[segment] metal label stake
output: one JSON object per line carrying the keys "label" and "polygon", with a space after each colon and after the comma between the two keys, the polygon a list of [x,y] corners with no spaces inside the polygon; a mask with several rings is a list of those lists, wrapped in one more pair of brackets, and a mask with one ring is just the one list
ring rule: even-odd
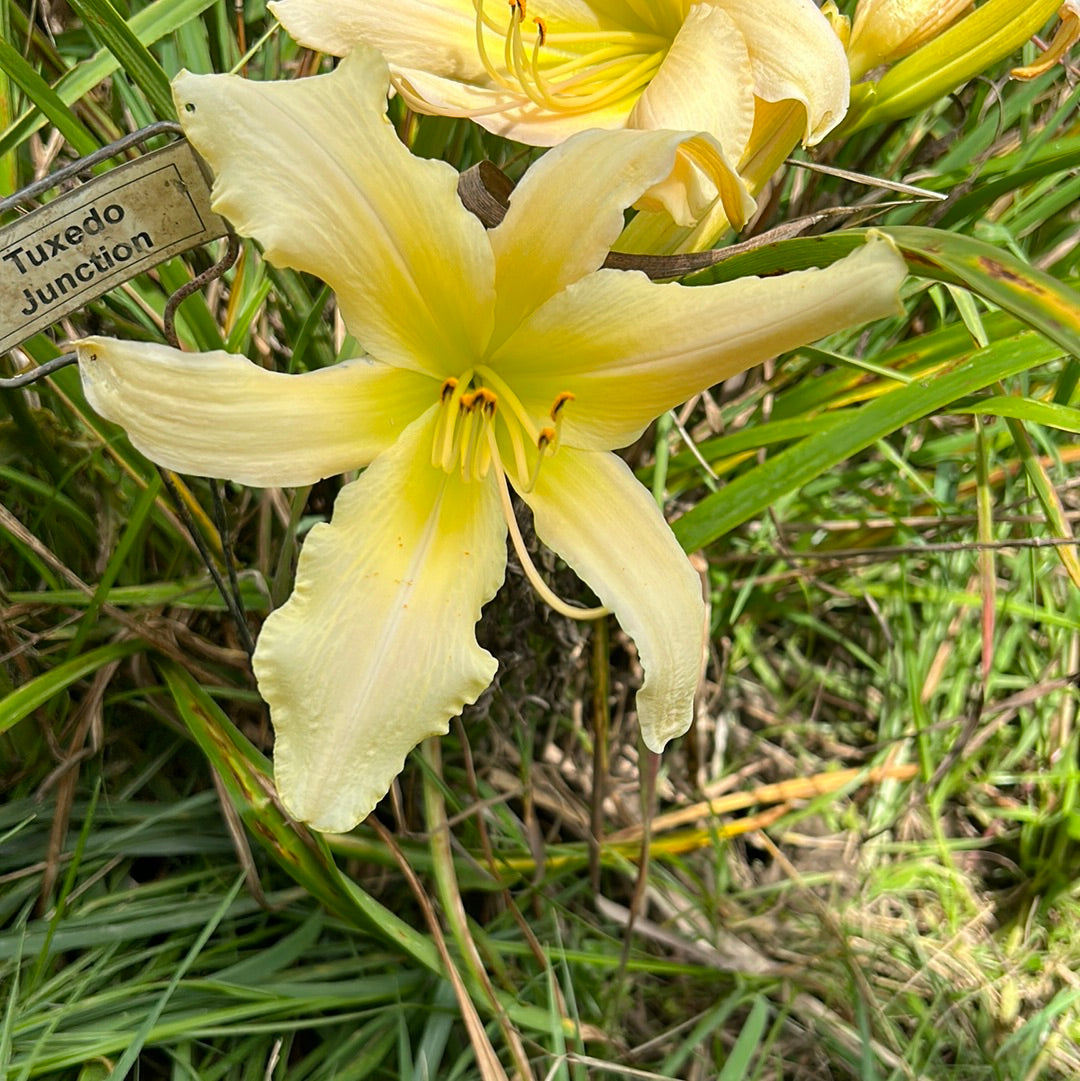
{"label": "metal label stake", "polygon": [[[175,255],[227,234],[227,224],[210,209],[210,187],[195,153],[182,138],[168,146],[121,165],[86,182],[0,230],[0,354],[132,278]],[[176,125],[154,125],[75,163],[3,201],[0,211],[24,202],[127,147],[164,131],[176,131]]]}

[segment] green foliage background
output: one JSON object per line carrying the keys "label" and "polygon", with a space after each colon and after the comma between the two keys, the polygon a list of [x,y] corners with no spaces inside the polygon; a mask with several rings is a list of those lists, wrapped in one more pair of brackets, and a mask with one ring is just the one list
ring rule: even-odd
{"label": "green foliage background", "polygon": [[[691,403],[627,453],[710,578],[713,646],[696,729],[656,767],[637,746],[632,704],[637,659],[614,623],[585,629],[543,610],[515,572],[479,630],[502,664],[495,686],[441,744],[416,753],[376,818],[347,837],[321,839],[286,820],[267,782],[271,735],[239,635],[184,525],[191,519],[244,606],[249,628],[287,595],[302,533],[331,507],[338,481],[299,492],[260,492],[173,477],[179,508],[161,475],[86,406],[73,368],[0,400],[0,1078],[250,1078],[593,1077],[952,1079],[1065,1079],[1080,1075],[1076,676],[1080,668],[1080,561],[1068,541],[1077,515],[1078,404],[1080,131],[1075,68],[1018,84],[1001,67],[909,119],[870,126],[813,154],[840,169],[918,184],[949,199],[875,210],[872,185],[792,168],[778,181],[758,230],[828,205],[859,207],[850,225],[890,228],[916,271],[905,290],[906,315],[809,346]],[[180,67],[267,79],[308,74],[319,62],[279,33],[259,2],[82,0],[31,7],[0,0],[0,195],[153,120],[172,116],[167,81]],[[285,371],[311,370],[350,354],[323,283],[267,266],[248,244],[235,270],[181,306],[177,331],[187,347],[238,350]],[[126,284],[3,362],[44,363],[86,331],[159,342],[165,299],[217,254],[200,250]],[[409,116],[395,102],[392,116],[414,151],[465,167],[488,157],[517,177],[533,155],[457,121]],[[762,248],[703,273],[701,281],[828,261],[853,243],[849,232]],[[579,590],[571,574],[540,553],[564,594]]]}

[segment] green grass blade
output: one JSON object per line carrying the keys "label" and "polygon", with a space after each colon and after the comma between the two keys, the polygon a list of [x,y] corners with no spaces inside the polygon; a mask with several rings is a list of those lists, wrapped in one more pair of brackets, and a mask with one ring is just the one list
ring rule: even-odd
{"label": "green grass blade", "polygon": [[707,497],[672,526],[683,547],[689,552],[708,545],[736,526],[764,512],[770,505],[906,424],[937,411],[987,385],[1059,357],[1061,350],[1028,333],[973,353],[936,378],[902,386],[851,412],[849,422],[805,439],[739,477],[719,491]]}
{"label": "green grass blade", "polygon": [[717,1081],[741,1081],[750,1076],[750,1067],[756,1053],[761,1046],[767,1025],[770,1007],[767,999],[760,996],[755,998],[749,1014],[723,1067],[717,1077]]}
{"label": "green grass blade", "polygon": [[100,647],[48,670],[18,688],[0,701],[0,733],[7,731],[33,711],[77,681],[108,663],[130,656],[147,648],[147,643],[138,639],[127,639]]}
{"label": "green grass blade", "polygon": [[[1030,436],[1020,421],[1011,417],[1005,417],[1006,422],[1021,461],[1053,533],[1056,537],[1072,537],[1072,531],[1059,495],[1036,451]],[[1055,553],[1075,585],[1080,589],[1080,560],[1074,547],[1063,545],[1055,547]]]}
{"label": "green grass blade", "polygon": [[995,395],[963,406],[950,408],[951,413],[984,416],[1008,417],[1052,427],[1062,431],[1080,434],[1080,409],[1051,402],[1038,401],[1028,398],[1005,395]]}
{"label": "green grass blade", "polygon": [[[62,134],[79,155],[85,156],[99,149],[99,143],[60,97],[7,40],[0,38],[0,67],[12,82],[19,86],[32,102],[35,108],[32,114],[38,118],[38,127],[50,121]],[[9,153],[13,144],[5,143],[0,147],[0,156]]]}
{"label": "green grass blade", "polygon": [[223,896],[198,936],[176,968],[167,986],[148,1009],[132,1040],[108,1076],[108,1081],[122,1081],[127,1077],[185,974],[199,956],[214,932],[228,912],[244,884],[244,875],[240,873],[229,891]]}
{"label": "green grass blade", "polygon": [[172,101],[168,77],[159,64],[108,0],[70,0],[71,6],[83,21],[90,34],[112,53],[120,66],[145,95],[160,119],[175,119],[175,111]]}
{"label": "green grass blade", "polygon": [[[218,0],[158,0],[132,15],[127,26],[141,44],[147,47],[176,30],[215,4]],[[120,67],[116,57],[106,48],[89,58],[75,65],[57,82],[55,89],[50,92],[63,109],[81,99]],[[0,135],[0,156],[22,144],[31,135],[51,120],[56,125],[56,119],[35,108],[26,111]],[[98,147],[94,142],[87,150],[80,149],[80,153],[87,153]]]}

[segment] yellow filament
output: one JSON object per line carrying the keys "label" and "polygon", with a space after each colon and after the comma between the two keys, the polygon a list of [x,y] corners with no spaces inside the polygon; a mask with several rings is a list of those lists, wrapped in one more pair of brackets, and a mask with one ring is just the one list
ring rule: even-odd
{"label": "yellow filament", "polygon": [[518,491],[529,492],[535,486],[544,458],[555,453],[559,445],[564,407],[576,397],[568,390],[557,394],[549,410],[552,423],[539,428],[518,397],[501,376],[485,365],[479,365],[457,378],[446,378],[439,391],[439,412],[433,432],[431,462],[448,473],[458,468],[464,478],[480,479],[488,474],[494,456],[503,472],[507,472],[498,448],[501,435],[495,436],[495,418],[500,411],[512,461],[512,475]]}
{"label": "yellow filament", "polygon": [[516,519],[504,472],[499,461],[493,433],[489,430],[488,437],[495,469],[497,485],[504,515],[514,548],[526,577],[541,598],[556,611],[569,618],[579,620],[595,620],[611,614],[611,610],[605,607],[578,608],[561,599],[545,582],[529,556]]}
{"label": "yellow filament", "polygon": [[557,444],[557,433],[551,428],[544,428],[541,432],[537,444],[538,453],[534,467],[528,476],[527,482],[520,490],[526,493],[530,492],[535,488],[545,456],[550,453],[554,454]]}
{"label": "yellow filament", "polygon": [[493,388],[506,406],[508,406],[533,442],[537,440],[539,433],[531,418],[507,383],[492,369],[485,365],[478,365],[474,370],[477,375]]}
{"label": "yellow filament", "polygon": [[501,30],[484,16],[483,0],[474,0],[476,14],[475,31],[478,54],[485,70],[497,85],[509,90],[516,89],[513,85],[494,65],[488,56],[483,34],[485,25],[501,34]]}
{"label": "yellow filament", "polygon": [[[617,102],[645,86],[656,72],[671,42],[658,35],[621,31],[549,32],[544,18],[533,17],[535,29],[530,58],[526,52],[521,27],[526,17],[526,0],[509,0],[510,14],[509,24],[504,31],[486,14],[483,0],[473,0],[476,15],[475,30],[478,55],[482,65],[495,86],[522,96],[537,105],[558,112],[582,112]],[[545,74],[541,69],[540,48],[552,45],[563,48],[594,44],[602,45],[597,49],[552,65]],[[503,70],[499,69],[489,56],[484,38],[485,28],[504,35]],[[477,116],[505,110],[507,102],[499,105],[467,110],[460,115]]]}
{"label": "yellow filament", "polygon": [[440,417],[441,434],[437,425],[434,445],[438,450],[436,463],[448,472],[452,468],[460,430],[456,420],[461,408],[462,399],[467,391],[473,374],[471,370],[464,374],[462,378],[453,385],[449,398],[444,395],[450,380],[444,383],[440,394],[444,416]]}

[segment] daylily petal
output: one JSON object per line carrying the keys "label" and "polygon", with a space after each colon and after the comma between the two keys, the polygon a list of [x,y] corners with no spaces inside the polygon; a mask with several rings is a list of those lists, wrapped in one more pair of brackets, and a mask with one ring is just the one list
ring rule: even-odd
{"label": "daylily petal", "polygon": [[634,102],[629,98],[582,113],[551,112],[517,95],[501,89],[475,86],[448,78],[439,77],[417,69],[399,68],[395,70],[394,84],[410,106],[418,112],[470,117],[481,127],[493,134],[533,146],[554,146],[587,128],[615,130],[625,127]]}
{"label": "daylily petal", "polygon": [[702,669],[706,636],[705,613],[700,582],[655,503],[624,462],[613,454],[562,449],[542,467],[535,489],[521,496],[533,511],[538,538],[559,554],[615,614],[621,626],[634,640],[644,671],[644,681],[636,696],[639,723],[645,743],[652,751],[661,752],[668,740],[684,733],[692,721],[694,696]]}
{"label": "daylily petal", "polygon": [[694,287],[650,283],[641,274],[603,270],[567,288],[529,318],[491,361],[514,386],[525,406],[540,414],[559,394],[569,391],[575,396],[562,411],[562,442],[571,448],[608,449],[630,444],[656,416],[699,391],[764,360],[849,326],[902,311],[897,294],[907,267],[888,238],[872,233],[866,244],[834,265],[765,278],[747,277],[718,285]]}
{"label": "daylily petal", "polygon": [[729,219],[740,228],[757,206],[735,168],[744,154],[754,119],[754,95],[748,54],[740,32],[722,9],[704,3],[692,7],[661,67],[638,100],[628,120],[628,127],[647,129],[666,129],[709,132],[719,143],[722,166],[721,176],[706,173],[681,153],[669,178],[652,188],[636,205],[649,212],[664,208],[677,225],[692,227],[720,196]]}
{"label": "daylily petal", "polygon": [[230,479],[258,487],[298,486],[365,465],[392,444],[410,423],[438,398],[438,384],[428,377],[361,358],[297,376],[271,372],[242,357],[224,352],[187,353],[162,345],[92,337],[76,343],[83,386],[88,401],[99,414],[125,428],[132,444],[152,461],[181,473]]}
{"label": "daylily petal", "polygon": [[716,0],[735,21],[747,42],[754,76],[756,95],[766,101],[797,100],[805,106],[807,114],[805,141],[811,145],[821,140],[845,115],[849,104],[850,77],[843,45],[813,0],[770,0],[766,11],[759,0]]}
{"label": "daylily petal", "polygon": [[[686,0],[588,0],[588,6],[604,16],[610,23],[631,29],[673,34],[682,20]],[[539,0],[546,8],[548,0]]]}
{"label": "daylily petal", "polygon": [[401,144],[385,117],[388,74],[383,59],[368,47],[358,47],[332,74],[282,83],[261,83],[233,76],[178,76],[174,83],[177,107],[189,138],[215,171],[214,208],[230,219],[238,230],[261,241],[271,262],[314,273],[334,288],[347,326],[368,352],[388,364],[444,376],[459,370],[488,340],[492,302],[493,262],[483,226],[456,198],[457,172],[444,163],[416,158]]}
{"label": "daylily petal", "polygon": [[[376,48],[395,66],[420,67],[433,73],[464,80],[485,78],[486,73],[478,58],[475,33],[476,14],[471,0],[433,3],[428,0],[394,0],[393,4],[371,0],[277,0],[266,5],[292,37],[303,46],[342,58],[358,44],[365,43]],[[492,48],[502,41],[491,35]]]}
{"label": "daylily petal", "polygon": [[[455,80],[485,82],[488,75],[479,58],[475,37],[476,11],[472,0],[393,0],[392,4],[381,0],[274,0],[266,6],[294,39],[303,46],[341,57],[363,42],[378,49],[396,70],[413,68]],[[599,29],[601,25],[591,5],[582,0],[543,0],[543,14],[546,20]],[[504,39],[488,29],[484,36],[490,53],[500,57]],[[503,0],[487,0],[495,14],[505,14],[506,6]]]}
{"label": "daylily petal", "polygon": [[743,156],[754,120],[754,85],[746,42],[735,23],[722,7],[696,3],[689,11],[660,69],[641,95],[630,116],[630,126],[647,129],[663,128],[686,131],[707,131],[715,137],[728,160],[738,163]]}
{"label": "daylily petal", "polygon": [[488,234],[496,262],[497,315],[494,342],[502,340],[522,319],[563,288],[601,266],[623,226],[623,211],[646,191],[670,175],[678,151],[689,144],[715,152],[717,146],[711,138],[670,131],[594,131],[581,134],[549,151],[530,168],[511,196],[509,209],[501,224]]}
{"label": "daylily petal", "polygon": [[483,606],[499,588],[506,565],[505,527],[495,483],[467,482],[430,465],[434,408],[338,495],[332,522],[315,526],[303,544],[293,596],[265,622],[252,660],[260,691],[269,704],[276,735],[274,780],[290,813],[320,830],[347,831],[370,813],[402,768],[406,754],[425,737],[447,732],[448,720],[481,694],[496,673],[496,660],[476,644],[474,628]]}

